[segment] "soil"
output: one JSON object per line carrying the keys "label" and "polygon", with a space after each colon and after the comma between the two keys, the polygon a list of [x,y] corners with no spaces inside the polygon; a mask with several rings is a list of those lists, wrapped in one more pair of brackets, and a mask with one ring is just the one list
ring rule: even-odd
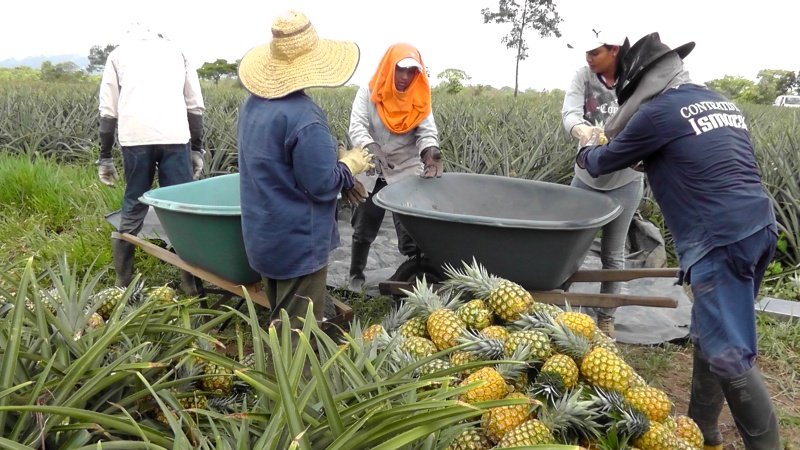
{"label": "soil", "polygon": [[[688,410],[689,396],[691,384],[691,375],[692,357],[690,349],[673,353],[671,362],[666,371],[659,374],[657,379],[650,380],[651,384],[662,389],[667,393],[674,403],[676,414],[686,414]],[[764,375],[769,390],[772,394],[774,403],[779,412],[797,417],[800,413],[800,402],[793,396],[780,393],[780,387],[776,381],[785,375],[785,365],[781,362],[762,359],[758,363]],[[745,449],[728,408],[724,406],[720,420],[720,428],[723,434],[725,450],[737,450]],[[785,445],[785,450],[800,450],[800,427],[795,426],[791,427],[785,426],[781,428],[781,435]],[[627,346],[626,351],[631,362],[635,362],[635,354],[643,355],[648,351],[648,347],[634,346]]]}

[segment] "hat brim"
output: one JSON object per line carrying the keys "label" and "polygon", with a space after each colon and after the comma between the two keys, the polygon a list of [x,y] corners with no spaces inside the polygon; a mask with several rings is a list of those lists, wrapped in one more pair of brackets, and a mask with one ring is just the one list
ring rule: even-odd
{"label": "hat brim", "polygon": [[290,61],[273,57],[269,43],[252,49],[245,54],[240,62],[238,70],[239,78],[245,88],[254,95],[269,99],[283,97],[293,92],[312,87],[335,87],[344,85],[352,76],[359,62],[360,50],[355,43],[349,42],[320,39],[313,50]]}

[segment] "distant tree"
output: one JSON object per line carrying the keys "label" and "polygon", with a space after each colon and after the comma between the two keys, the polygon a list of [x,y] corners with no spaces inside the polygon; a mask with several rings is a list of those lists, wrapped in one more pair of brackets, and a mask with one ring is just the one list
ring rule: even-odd
{"label": "distant tree", "polygon": [[517,97],[519,82],[519,63],[528,56],[528,46],[523,33],[530,28],[537,31],[541,37],[553,36],[562,37],[558,27],[562,20],[556,10],[556,6],[554,0],[500,0],[496,11],[486,8],[481,11],[484,18],[484,23],[510,23],[512,26],[511,31],[500,40],[507,48],[516,50],[516,62],[514,96]]}
{"label": "distant tree", "polygon": [[237,63],[229,63],[224,59],[218,59],[213,62],[205,62],[198,70],[198,76],[203,79],[213,80],[216,85],[223,76],[230,76],[232,77],[237,75]]}
{"label": "distant tree", "polygon": [[43,81],[54,82],[69,82],[82,81],[86,75],[77,64],[71,61],[54,64],[48,60],[42,63],[40,71],[40,76]]}
{"label": "distant tree", "polygon": [[740,101],[753,103],[757,95],[754,82],[741,76],[734,76],[726,75],[720,79],[716,79],[706,82],[707,86],[734,101]]}
{"label": "distant tree", "polygon": [[87,73],[94,73],[103,69],[109,54],[118,46],[115,44],[107,44],[104,48],[99,45],[95,45],[90,48],[90,51],[88,56],[89,64],[86,69]]}
{"label": "distant tree", "polygon": [[765,69],[758,72],[758,82],[756,87],[758,94],[758,103],[771,104],[777,96],[794,93],[794,88],[797,81],[797,76],[794,71],[782,70]]}
{"label": "distant tree", "polygon": [[447,69],[438,74],[437,78],[443,81],[445,91],[449,94],[456,94],[462,90],[465,86],[461,83],[472,78],[464,71],[459,69]]}

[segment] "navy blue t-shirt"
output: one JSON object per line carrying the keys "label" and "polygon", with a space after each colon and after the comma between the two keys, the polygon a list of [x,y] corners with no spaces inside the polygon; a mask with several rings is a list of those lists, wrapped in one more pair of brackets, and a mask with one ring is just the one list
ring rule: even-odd
{"label": "navy blue t-shirt", "polygon": [[738,107],[719,94],[704,87],[692,84],[685,84],[660,94],[641,106],[620,134],[607,145],[588,148],[585,158],[584,166],[592,176],[609,173],[642,161],[652,190],[675,242],[682,269],[687,270],[711,249],[736,242],[775,222],[771,201],[764,190],[745,119]]}

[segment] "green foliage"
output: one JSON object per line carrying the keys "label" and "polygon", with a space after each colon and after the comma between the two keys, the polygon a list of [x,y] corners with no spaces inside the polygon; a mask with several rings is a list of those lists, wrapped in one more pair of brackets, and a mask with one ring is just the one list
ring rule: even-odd
{"label": "green foliage", "polygon": [[485,23],[511,23],[511,31],[500,40],[507,48],[516,50],[516,63],[514,96],[516,97],[518,92],[519,68],[519,63],[528,56],[528,46],[524,34],[526,30],[531,29],[537,31],[541,37],[553,36],[561,37],[558,27],[562,20],[557,11],[555,2],[551,0],[522,0],[521,5],[515,0],[499,0],[498,9],[494,10],[487,8],[481,10]]}
{"label": "green foliage", "polygon": [[733,76],[727,75],[722,78],[713,80],[706,83],[708,87],[716,91],[735,102],[742,102],[753,103],[756,97],[755,90],[755,83],[752,81],[740,76]]}
{"label": "green foliage", "polygon": [[462,82],[470,79],[471,78],[465,71],[458,69],[447,69],[438,74],[437,78],[443,81],[443,89],[449,94],[456,94],[463,90],[464,86]]}
{"label": "green foliage", "polygon": [[104,47],[97,45],[91,46],[88,57],[89,62],[86,71],[91,74],[103,70],[105,64],[109,54],[118,46],[115,44],[108,44]]}
{"label": "green foliage", "polygon": [[762,104],[769,105],[780,95],[791,94],[795,93],[800,85],[800,80],[795,72],[784,70],[765,69],[758,72],[757,83],[739,76],[727,76],[707,82],[707,86],[719,92],[735,102]]}
{"label": "green foliage", "polygon": [[218,59],[213,62],[205,62],[197,71],[200,78],[209,80],[213,80],[216,85],[222,77],[237,77],[238,63],[229,63],[224,59]]}
{"label": "green foliage", "polygon": [[41,74],[39,70],[25,66],[19,66],[21,67],[9,68],[0,68],[0,83],[9,82],[16,82],[40,80]]}
{"label": "green foliage", "polygon": [[51,82],[76,82],[84,80],[85,74],[79,66],[73,62],[66,62],[55,64],[55,65],[49,61],[44,61],[41,66],[40,73],[42,81]]}

